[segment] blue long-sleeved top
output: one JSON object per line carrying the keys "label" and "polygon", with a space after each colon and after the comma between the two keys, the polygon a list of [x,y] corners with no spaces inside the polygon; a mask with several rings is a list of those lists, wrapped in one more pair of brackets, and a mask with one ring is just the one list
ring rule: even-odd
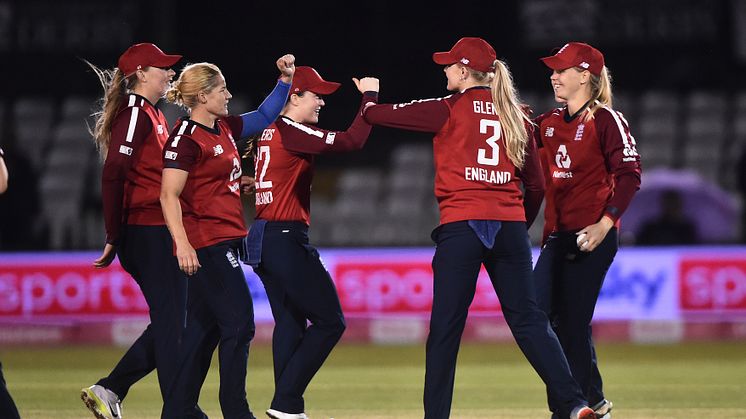
{"label": "blue long-sleeved top", "polygon": [[291,85],[280,80],[278,80],[277,84],[273,90],[264,100],[257,110],[245,113],[240,115],[243,121],[243,128],[241,134],[241,139],[261,131],[275,121],[283,109],[286,102]]}

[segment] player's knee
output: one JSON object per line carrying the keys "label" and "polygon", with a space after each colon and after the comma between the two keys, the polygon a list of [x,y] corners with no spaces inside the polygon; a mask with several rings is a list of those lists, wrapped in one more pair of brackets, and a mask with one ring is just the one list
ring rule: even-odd
{"label": "player's knee", "polygon": [[250,342],[255,335],[256,328],[253,320],[245,322],[240,328],[239,326],[238,330],[237,337],[239,341],[244,342]]}
{"label": "player's knee", "polygon": [[326,329],[330,332],[328,333],[338,339],[341,337],[346,329],[346,321],[341,312],[339,315],[335,317],[325,325],[325,329]]}

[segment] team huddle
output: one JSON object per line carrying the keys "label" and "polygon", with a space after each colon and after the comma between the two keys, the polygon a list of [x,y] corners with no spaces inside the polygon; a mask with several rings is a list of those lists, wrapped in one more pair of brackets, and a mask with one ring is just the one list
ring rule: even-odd
{"label": "team huddle", "polygon": [[[426,348],[424,415],[426,419],[450,417],[457,355],[481,265],[486,268],[516,342],[545,384],[552,418],[610,419],[612,404],[604,396],[590,325],[603,279],[618,249],[617,224],[640,184],[641,170],[634,139],[622,114],[612,109],[610,77],[602,53],[587,44],[572,42],[541,61],[553,71],[550,79],[555,98],[562,106],[532,119],[526,106],[520,103],[509,69],[482,38],[462,38],[449,51],[433,53],[433,61],[444,68],[449,96],[400,104],[378,104],[379,80],[370,76],[353,80],[361,95],[360,107],[346,131],[326,130],[316,126],[326,96],[335,92],[341,84],[324,80],[313,67],[297,66],[289,53],[276,61],[280,76],[274,89],[256,110],[229,116],[230,93],[219,67],[209,63],[188,64],[177,76],[171,68],[183,57],[166,54],[153,44],[136,44],[123,53],[113,71],[92,67],[106,90],[93,135],[103,159],[102,192],[107,244],[93,266],[105,269],[117,255],[123,268],[137,281],[149,306],[151,323],[107,376],[81,391],[81,398],[97,418],[122,418],[121,404],[133,384],[155,369],[163,401],[162,418],[206,418],[197,402],[216,347],[220,364],[219,401],[224,418],[254,418],[245,391],[249,347],[255,331],[251,294],[240,263],[250,264],[265,286],[275,324],[272,341],[275,391],[266,415],[275,419],[307,419],[304,392],[343,334],[347,326],[334,283],[309,240],[311,187],[315,155],[363,149],[374,125],[434,133],[435,191],[441,219],[431,236],[436,245],[433,261],[433,302]],[[542,253],[534,269],[527,230],[546,200]],[[155,105],[161,97],[189,111],[172,129]],[[248,230],[244,222],[241,193],[256,193],[256,218]],[[254,177],[243,175],[242,157],[253,157]]]}

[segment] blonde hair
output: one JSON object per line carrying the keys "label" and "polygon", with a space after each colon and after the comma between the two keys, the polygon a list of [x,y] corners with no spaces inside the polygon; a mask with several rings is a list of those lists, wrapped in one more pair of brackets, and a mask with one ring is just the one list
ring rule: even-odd
{"label": "blonde hair", "polygon": [[605,106],[612,107],[612,78],[610,72],[605,65],[599,75],[591,74],[590,82],[591,94],[591,104],[583,120],[588,121],[593,118],[596,111],[600,108]]}
{"label": "blonde hair", "polygon": [[94,127],[87,127],[93,138],[102,160],[106,158],[111,140],[111,128],[115,117],[128,91],[133,90],[137,83],[137,77],[133,75],[129,77],[125,77],[123,72],[117,68],[110,70],[106,70],[99,68],[86,60],[83,60],[94,72],[98,78],[104,90],[104,95],[100,100],[101,105],[100,109],[90,115],[95,119]]}
{"label": "blonde hair", "polygon": [[202,62],[187,65],[183,68],[179,77],[172,85],[172,86],[166,93],[165,98],[168,102],[176,104],[190,110],[198,104],[198,95],[202,92],[210,92],[221,82],[222,74],[219,68],[215,65],[210,63]]}
{"label": "blonde hair", "polygon": [[524,166],[528,134],[525,123],[532,124],[521,105],[511,74],[506,63],[500,60],[494,60],[495,72],[481,72],[468,67],[471,75],[479,82],[490,82],[493,103],[498,117],[499,115],[507,156],[516,168],[520,169]]}

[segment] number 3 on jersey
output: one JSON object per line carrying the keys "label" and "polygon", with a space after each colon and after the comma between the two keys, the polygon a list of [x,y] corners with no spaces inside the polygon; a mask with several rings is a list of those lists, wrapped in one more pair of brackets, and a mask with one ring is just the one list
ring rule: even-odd
{"label": "number 3 on jersey", "polygon": [[[484,165],[497,166],[499,162],[499,146],[496,142],[500,139],[501,133],[501,126],[499,121],[486,119],[480,119],[480,134],[491,134],[486,140],[487,145],[491,146],[491,150],[484,149],[480,148],[478,149],[477,162]],[[491,151],[491,157],[487,157],[487,151]]]}
{"label": "number 3 on jersey", "polygon": [[[260,175],[257,184],[257,189],[265,189],[272,188],[272,180],[265,180],[266,172],[270,162],[270,146],[259,146],[255,166],[255,173]],[[261,172],[258,170],[261,163]]]}

